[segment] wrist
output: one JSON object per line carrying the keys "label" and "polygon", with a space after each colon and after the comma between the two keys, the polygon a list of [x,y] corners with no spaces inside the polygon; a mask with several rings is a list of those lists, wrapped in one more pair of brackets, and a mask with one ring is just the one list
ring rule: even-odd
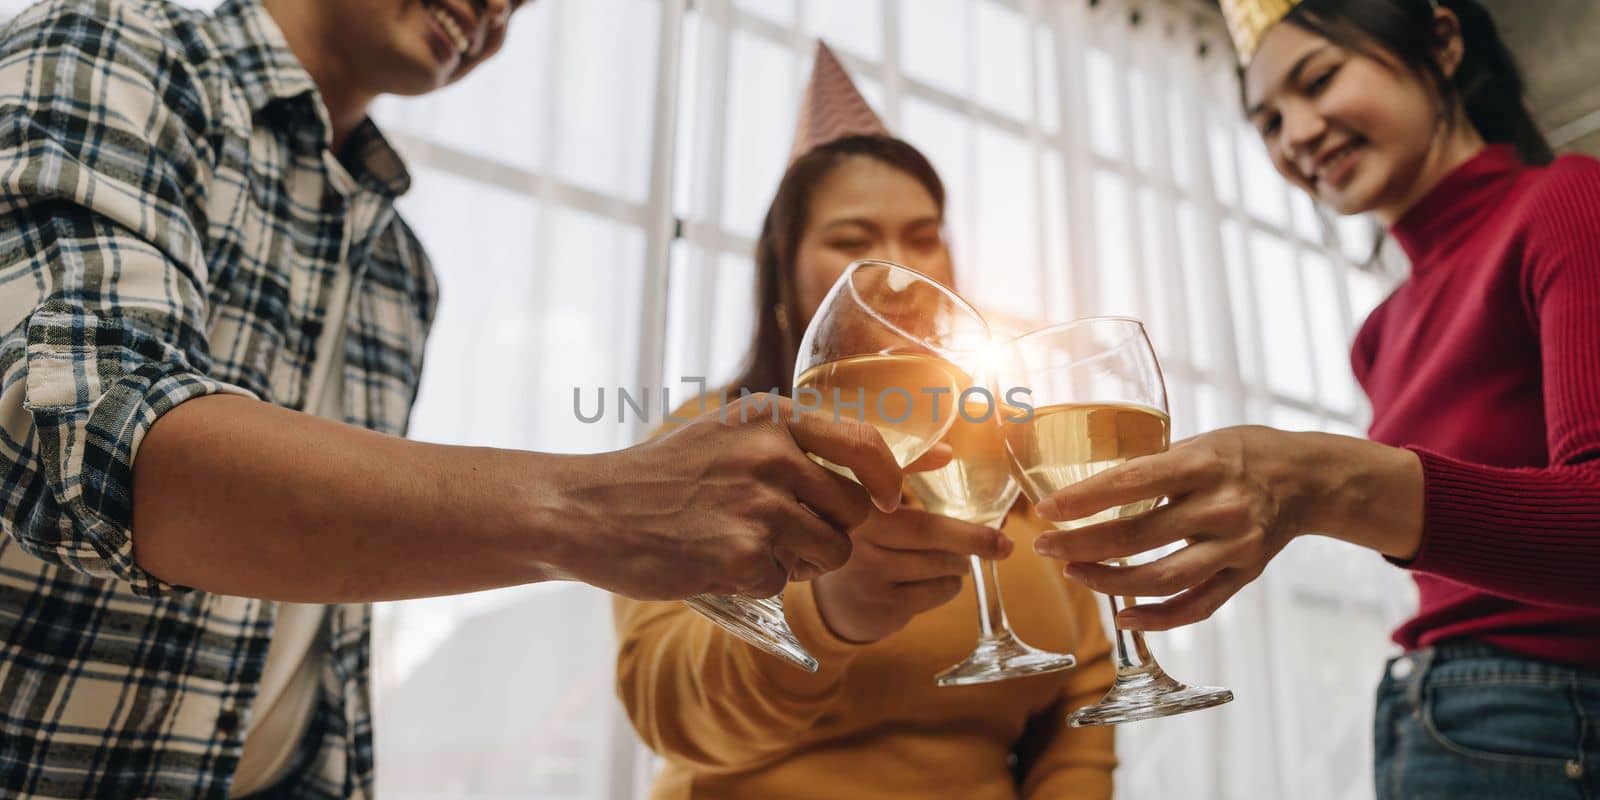
{"label": "wrist", "polygon": [[838,595],[838,572],[830,572],[811,581],[811,593],[817,619],[821,623],[820,628],[833,640],[845,645],[863,645],[871,643],[874,637],[865,634],[848,623],[847,615],[841,612],[841,599]]}
{"label": "wrist", "polygon": [[1294,463],[1294,471],[1301,479],[1300,495],[1303,505],[1296,534],[1315,533],[1333,535],[1347,526],[1345,520],[1347,508],[1359,503],[1360,475],[1350,474],[1343,460],[1343,437],[1313,432],[1294,433],[1295,440],[1290,444],[1298,457]]}
{"label": "wrist", "polygon": [[602,587],[609,583],[595,571],[603,569],[608,560],[604,551],[612,538],[606,534],[608,519],[594,495],[596,488],[606,482],[599,479],[606,470],[605,456],[568,456],[519,452],[523,466],[515,472],[517,477],[500,493],[508,508],[511,534],[518,545],[518,559],[528,564],[531,580],[579,580]]}
{"label": "wrist", "polygon": [[795,635],[806,649],[822,663],[825,669],[842,666],[855,653],[872,642],[856,641],[842,636],[830,623],[823,609],[829,592],[824,576],[813,581],[789,583],[784,592],[785,615]]}
{"label": "wrist", "polygon": [[1307,433],[1301,470],[1310,477],[1310,501],[1300,529],[1304,533],[1317,533],[1371,549],[1383,555],[1404,560],[1413,557],[1420,546],[1422,527],[1422,473],[1420,459],[1410,451],[1359,438],[1320,433]]}
{"label": "wrist", "polygon": [[1374,508],[1387,508],[1386,520],[1375,520],[1377,530],[1383,535],[1383,547],[1375,548],[1385,556],[1402,561],[1409,561],[1415,558],[1421,549],[1424,531],[1426,483],[1422,460],[1416,453],[1408,449],[1374,444],[1375,447],[1381,448],[1385,457],[1381,485],[1384,491],[1374,502]]}

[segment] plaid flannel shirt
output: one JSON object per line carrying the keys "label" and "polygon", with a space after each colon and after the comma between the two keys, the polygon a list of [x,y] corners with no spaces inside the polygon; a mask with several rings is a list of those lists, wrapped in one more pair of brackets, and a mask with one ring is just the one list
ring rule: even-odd
{"label": "plaid flannel shirt", "polygon": [[[401,436],[414,397],[438,288],[418,242],[394,212],[393,200],[410,185],[402,163],[369,121],[352,135],[343,165],[330,154],[328,116],[313,83],[258,0],[231,0],[212,15],[153,0],[51,0],[21,13],[0,32],[0,521],[0,795],[212,798],[227,795],[273,628],[275,604],[166,585],[132,560],[132,464],[143,436],[162,414],[188,399],[226,392],[303,410],[324,324],[344,324],[344,422]],[[333,606],[321,634],[329,652],[314,718],[281,796],[369,797],[373,770],[369,692],[370,607]],[[348,311],[327,308],[337,272],[351,273]]]}

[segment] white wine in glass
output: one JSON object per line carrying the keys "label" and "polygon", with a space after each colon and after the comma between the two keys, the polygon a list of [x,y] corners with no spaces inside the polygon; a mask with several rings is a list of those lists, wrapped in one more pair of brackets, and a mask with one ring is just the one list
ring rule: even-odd
{"label": "white wine in glass", "polygon": [[[1045,497],[1098,473],[1119,465],[1132,458],[1165,452],[1170,442],[1170,423],[1167,414],[1156,409],[1129,404],[1104,403],[1100,404],[1060,404],[1037,408],[1029,422],[1008,427],[1009,445],[1032,496]],[[1063,528],[1079,528],[1121,517],[1135,516],[1153,509],[1158,502],[1152,499],[1105,510],[1089,517],[1061,524]]]}
{"label": "white wine in glass", "polygon": [[[1036,504],[1061,489],[1133,459],[1166,451],[1169,445],[1170,428],[1165,389],[1158,361],[1141,322],[1129,318],[1097,317],[1046,328],[1021,336],[1013,344],[1016,379],[1030,387],[1034,408],[1031,420],[1006,426],[1007,446],[1027,494]],[[1114,630],[1116,682],[1100,702],[1069,715],[1071,726],[1107,725],[1168,716],[1225,704],[1234,698],[1230,689],[1188,686],[1169,677],[1152,656],[1141,631]],[[1149,512],[1159,501],[1150,499],[1102,511],[1089,517],[1056,524],[1059,529],[1068,530]],[[1113,620],[1124,604],[1134,604],[1134,598],[1109,597]]]}
{"label": "white wine in glass", "polygon": [[[952,448],[952,462],[939,469],[908,475],[908,484],[927,512],[998,528],[1020,494],[1006,450],[1003,428],[1007,418],[1017,410],[997,403],[992,381],[983,394],[969,394],[945,440]],[[979,615],[979,638],[973,652],[963,661],[937,674],[936,683],[940,687],[974,685],[1069,669],[1076,665],[1075,656],[1039,650],[1025,643],[1012,630],[1004,610],[996,563],[971,555],[970,560]]]}
{"label": "white wine in glass", "polygon": [[[858,261],[851,264],[831,288],[803,335],[794,370],[794,410],[866,422],[879,432],[902,468],[921,457],[944,436],[952,422],[954,395],[962,387],[962,366],[948,357],[987,346],[989,332],[979,313],[952,291],[912,269],[884,261]],[[734,596],[700,595],[685,602],[739,638],[814,673],[819,665],[789,629],[779,597],[756,599]],[[852,472],[812,455],[818,463],[854,480]]]}
{"label": "white wine in glass", "polygon": [[1003,412],[982,399],[970,398],[960,406],[961,416],[955,420],[944,440],[952,448],[952,461],[943,468],[908,475],[907,480],[924,509],[931,513],[981,524],[990,524],[1006,514],[1018,496],[1018,489],[1013,476],[999,419]]}
{"label": "white wine in glass", "polygon": [[[795,379],[796,404],[836,418],[866,422],[879,432],[897,462],[904,466],[928,451],[952,425],[953,399],[964,387],[961,370],[941,357],[918,353],[882,353],[841,358],[808,368]],[[817,457],[816,461],[850,478],[848,471]]]}

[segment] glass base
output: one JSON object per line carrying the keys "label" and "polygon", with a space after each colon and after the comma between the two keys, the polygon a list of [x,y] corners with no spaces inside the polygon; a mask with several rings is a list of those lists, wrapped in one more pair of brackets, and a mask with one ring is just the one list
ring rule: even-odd
{"label": "glass base", "polygon": [[686,599],[685,603],[730,633],[761,650],[784,659],[809,672],[818,672],[818,662],[801,644],[791,631],[785,618],[780,597],[758,599],[736,596],[702,595]]}
{"label": "glass base", "polygon": [[1065,670],[1076,666],[1075,656],[1039,650],[1023,642],[1007,631],[980,640],[974,651],[966,660],[936,675],[936,684],[941,687],[976,685]]}
{"label": "glass base", "polygon": [[1215,687],[1191,687],[1172,679],[1156,663],[1152,662],[1146,666],[1119,672],[1113,686],[1099,703],[1076,711],[1067,718],[1072,727],[1110,725],[1171,716],[1221,705],[1232,701],[1234,697],[1231,690]]}

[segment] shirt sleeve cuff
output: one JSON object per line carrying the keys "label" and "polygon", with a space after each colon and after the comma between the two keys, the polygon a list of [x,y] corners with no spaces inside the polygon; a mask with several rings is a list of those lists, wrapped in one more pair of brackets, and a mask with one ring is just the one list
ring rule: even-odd
{"label": "shirt sleeve cuff", "polygon": [[1389,562],[1409,570],[1449,576],[1482,569],[1485,555],[1491,556],[1496,551],[1507,556],[1517,544],[1516,537],[1507,533],[1501,525],[1491,524],[1507,501],[1515,502],[1517,487],[1508,484],[1506,470],[1488,470],[1475,465],[1465,464],[1422,447],[1406,445],[1420,459],[1423,470],[1423,531],[1417,552],[1409,559],[1384,556]]}
{"label": "shirt sleeve cuff", "polygon": [[83,403],[71,375],[75,361],[61,358],[47,347],[30,347],[28,409],[32,413],[47,489],[40,502],[55,508],[35,509],[30,521],[19,526],[17,540],[34,556],[94,577],[126,581],[137,595],[156,597],[188,590],[157,578],[137,565],[133,556],[133,463],[143,439],[158,419],[184,402],[207,395],[226,394],[255,398],[249,390],[202,375],[180,358],[146,362],[121,375],[88,403]]}
{"label": "shirt sleeve cuff", "polygon": [[818,610],[812,582],[795,582],[788,585],[784,594],[784,608],[786,618],[797,639],[819,663],[818,675],[835,676],[842,674],[857,654],[870,645],[844,640],[831,631]]}
{"label": "shirt sleeve cuff", "polygon": [[[1455,504],[1444,495],[1448,494],[1439,484],[1441,470],[1448,471],[1451,465],[1447,460],[1424,448],[1405,444],[1406,448],[1418,456],[1423,470],[1423,529],[1417,552],[1409,558],[1384,555],[1384,559],[1394,565],[1408,570],[1429,572],[1435,554],[1439,549],[1440,532],[1449,529],[1449,509]],[[1440,500],[1444,502],[1440,508],[1434,507]]]}

